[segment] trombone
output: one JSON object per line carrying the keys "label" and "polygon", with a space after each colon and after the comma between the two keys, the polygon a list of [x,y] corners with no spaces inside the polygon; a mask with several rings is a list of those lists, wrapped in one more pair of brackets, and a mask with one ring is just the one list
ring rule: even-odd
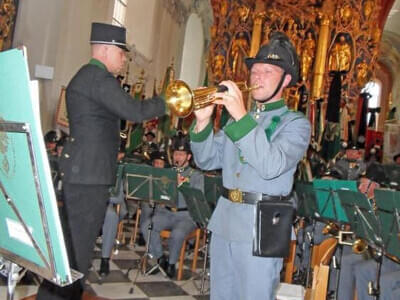
{"label": "trombone", "polygon": [[[166,104],[173,115],[175,115],[181,118],[184,118],[188,116],[194,111],[205,107],[212,104],[216,99],[213,95],[214,93],[227,91],[227,86],[221,85],[215,87],[199,88],[192,90],[190,88],[184,81],[178,80],[173,80],[167,87],[165,95],[166,100]],[[248,92],[259,87],[257,86],[248,86],[246,82],[236,82],[236,84],[242,92]]]}

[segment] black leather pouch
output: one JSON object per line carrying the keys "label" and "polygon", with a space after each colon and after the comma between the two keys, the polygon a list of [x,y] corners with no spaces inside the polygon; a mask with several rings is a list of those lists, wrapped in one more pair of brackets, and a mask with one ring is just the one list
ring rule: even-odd
{"label": "black leather pouch", "polygon": [[287,257],[289,253],[292,226],[293,224],[294,210],[293,205],[290,201],[261,201],[257,202],[256,207],[255,234],[253,241],[253,256],[270,257]]}

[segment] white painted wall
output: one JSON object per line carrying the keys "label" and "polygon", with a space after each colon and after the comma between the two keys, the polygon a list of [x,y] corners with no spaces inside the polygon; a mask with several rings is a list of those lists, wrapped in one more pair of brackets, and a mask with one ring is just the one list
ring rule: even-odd
{"label": "white painted wall", "polygon": [[[34,79],[35,64],[49,66],[54,68],[54,79],[39,79],[41,115],[43,130],[46,131],[55,127],[54,118],[61,86],[66,86],[78,69],[90,59],[90,49],[89,42],[91,22],[107,22],[111,24],[114,0],[26,0],[19,2],[19,7],[13,43],[13,47],[23,45],[27,46],[31,78]],[[129,44],[134,44],[137,52],[139,53],[130,65],[130,83],[135,83],[141,71],[145,69],[147,82],[146,89],[146,96],[152,95],[154,78],[156,78],[158,87],[173,57],[175,62],[175,70],[180,70],[185,25],[177,23],[174,18],[166,9],[162,0],[129,0],[126,14],[127,40]]]}
{"label": "white painted wall", "polygon": [[204,65],[203,57],[204,43],[204,37],[201,19],[197,14],[191,14],[187,22],[186,26],[184,43],[180,76],[180,79],[184,80],[189,86],[194,88],[199,86],[203,84],[203,78],[199,78]]}

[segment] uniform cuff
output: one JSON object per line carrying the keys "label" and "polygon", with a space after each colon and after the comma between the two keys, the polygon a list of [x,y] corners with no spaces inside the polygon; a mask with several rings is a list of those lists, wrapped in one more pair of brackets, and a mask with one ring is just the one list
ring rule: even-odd
{"label": "uniform cuff", "polygon": [[194,128],[195,128],[197,122],[195,121],[194,121],[191,126],[190,129],[190,140],[193,142],[201,142],[205,141],[212,131],[212,124],[210,121],[208,124],[203,130],[197,133],[194,132]]}
{"label": "uniform cuff", "polygon": [[238,141],[239,140],[246,135],[257,126],[257,123],[250,114],[246,114],[244,117],[237,121],[225,126],[224,131],[229,138],[234,142]]}

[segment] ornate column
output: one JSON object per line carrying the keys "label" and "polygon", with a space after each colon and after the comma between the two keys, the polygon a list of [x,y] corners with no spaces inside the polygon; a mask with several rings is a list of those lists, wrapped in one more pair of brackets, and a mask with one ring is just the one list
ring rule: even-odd
{"label": "ornate column", "polygon": [[321,26],[320,28],[315,62],[314,72],[311,91],[311,100],[314,101],[322,96],[324,75],[325,71],[325,67],[326,63],[328,46],[330,37],[329,38],[330,32],[329,28],[330,26],[330,20],[328,15],[324,13],[321,19]]}
{"label": "ornate column", "polygon": [[[260,45],[262,30],[262,26],[263,20],[265,16],[265,5],[263,1],[261,0],[257,0],[256,3],[253,18],[253,26],[251,43],[249,57],[253,57],[256,55]],[[247,101],[247,109],[249,112],[251,105],[250,92]]]}

